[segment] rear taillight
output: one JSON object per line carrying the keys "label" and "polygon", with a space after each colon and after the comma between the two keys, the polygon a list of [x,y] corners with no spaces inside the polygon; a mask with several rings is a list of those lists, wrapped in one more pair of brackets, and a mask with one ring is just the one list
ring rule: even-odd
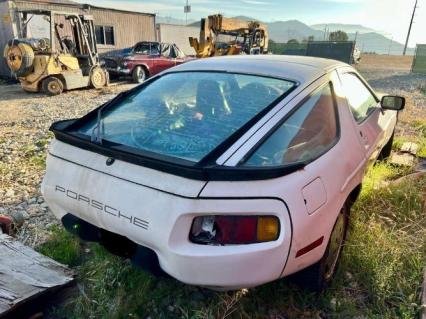
{"label": "rear taillight", "polygon": [[193,222],[190,234],[190,240],[195,243],[202,244],[224,245],[231,244],[246,244],[272,241],[278,239],[280,230],[280,226],[278,218],[274,216],[233,216],[211,215],[196,217]]}

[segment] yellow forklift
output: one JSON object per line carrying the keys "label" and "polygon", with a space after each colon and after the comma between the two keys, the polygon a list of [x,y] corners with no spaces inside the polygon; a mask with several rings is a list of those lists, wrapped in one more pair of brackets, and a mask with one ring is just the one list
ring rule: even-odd
{"label": "yellow forklift", "polygon": [[[57,95],[66,90],[88,87],[100,88],[109,84],[108,72],[101,66],[97,48],[93,20],[92,16],[42,10],[26,10],[19,12],[21,34],[20,38],[10,40],[4,50],[4,57],[9,68],[15,74],[24,90],[30,92],[44,92],[50,95]],[[48,22],[49,28],[49,38],[32,38],[28,26],[29,22],[37,16]]]}
{"label": "yellow forklift", "polygon": [[206,18],[201,19],[200,28],[200,38],[199,40],[190,36],[189,40],[190,44],[194,49],[198,58],[226,55],[231,55],[246,54],[250,55],[259,54],[264,54],[268,53],[268,35],[267,26],[256,21],[247,21],[234,18],[226,18],[219,14],[215,15],[211,15]]}

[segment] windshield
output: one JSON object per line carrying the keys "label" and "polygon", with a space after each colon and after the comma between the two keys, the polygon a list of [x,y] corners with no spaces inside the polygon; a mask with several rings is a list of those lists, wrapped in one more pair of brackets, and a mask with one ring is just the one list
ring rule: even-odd
{"label": "windshield", "polygon": [[[117,101],[102,113],[101,138],[105,140],[141,150],[174,157],[191,161],[198,162],[262,110],[293,87],[295,83],[280,79],[249,75],[213,72],[178,72],[164,75],[151,83]],[[96,118],[83,125],[77,132],[91,137],[96,129]]]}

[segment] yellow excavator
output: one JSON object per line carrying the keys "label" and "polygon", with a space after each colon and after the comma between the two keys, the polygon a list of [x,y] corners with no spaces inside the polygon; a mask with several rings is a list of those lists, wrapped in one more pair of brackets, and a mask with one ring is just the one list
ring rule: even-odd
{"label": "yellow excavator", "polygon": [[[92,16],[41,10],[26,10],[19,12],[21,24],[21,37],[9,41],[4,50],[4,57],[8,66],[12,72],[19,80],[23,89],[29,92],[44,92],[50,95],[60,94],[64,90],[68,90],[90,86],[95,88],[99,88],[108,85],[109,79],[108,72],[101,66],[97,48],[93,20]],[[48,22],[49,30],[46,30],[50,38],[31,38],[28,23],[37,16]]]}
{"label": "yellow excavator", "polygon": [[214,56],[246,54],[264,54],[268,53],[268,35],[267,26],[256,21],[246,21],[234,18],[226,18],[219,14],[201,19],[200,30],[200,39],[189,37],[190,46],[194,48],[197,58],[202,58]]}

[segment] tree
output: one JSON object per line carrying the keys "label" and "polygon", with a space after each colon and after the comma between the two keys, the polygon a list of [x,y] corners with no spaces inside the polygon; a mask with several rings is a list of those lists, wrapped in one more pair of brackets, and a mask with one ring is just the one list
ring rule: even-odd
{"label": "tree", "polygon": [[329,41],[348,41],[348,36],[346,32],[339,30],[332,32],[329,35]]}
{"label": "tree", "polygon": [[296,39],[292,39],[288,40],[287,44],[297,44],[300,42]]}
{"label": "tree", "polygon": [[314,36],[310,35],[312,36],[308,36],[308,38],[304,38],[302,41],[302,43],[308,43],[314,41]]}

